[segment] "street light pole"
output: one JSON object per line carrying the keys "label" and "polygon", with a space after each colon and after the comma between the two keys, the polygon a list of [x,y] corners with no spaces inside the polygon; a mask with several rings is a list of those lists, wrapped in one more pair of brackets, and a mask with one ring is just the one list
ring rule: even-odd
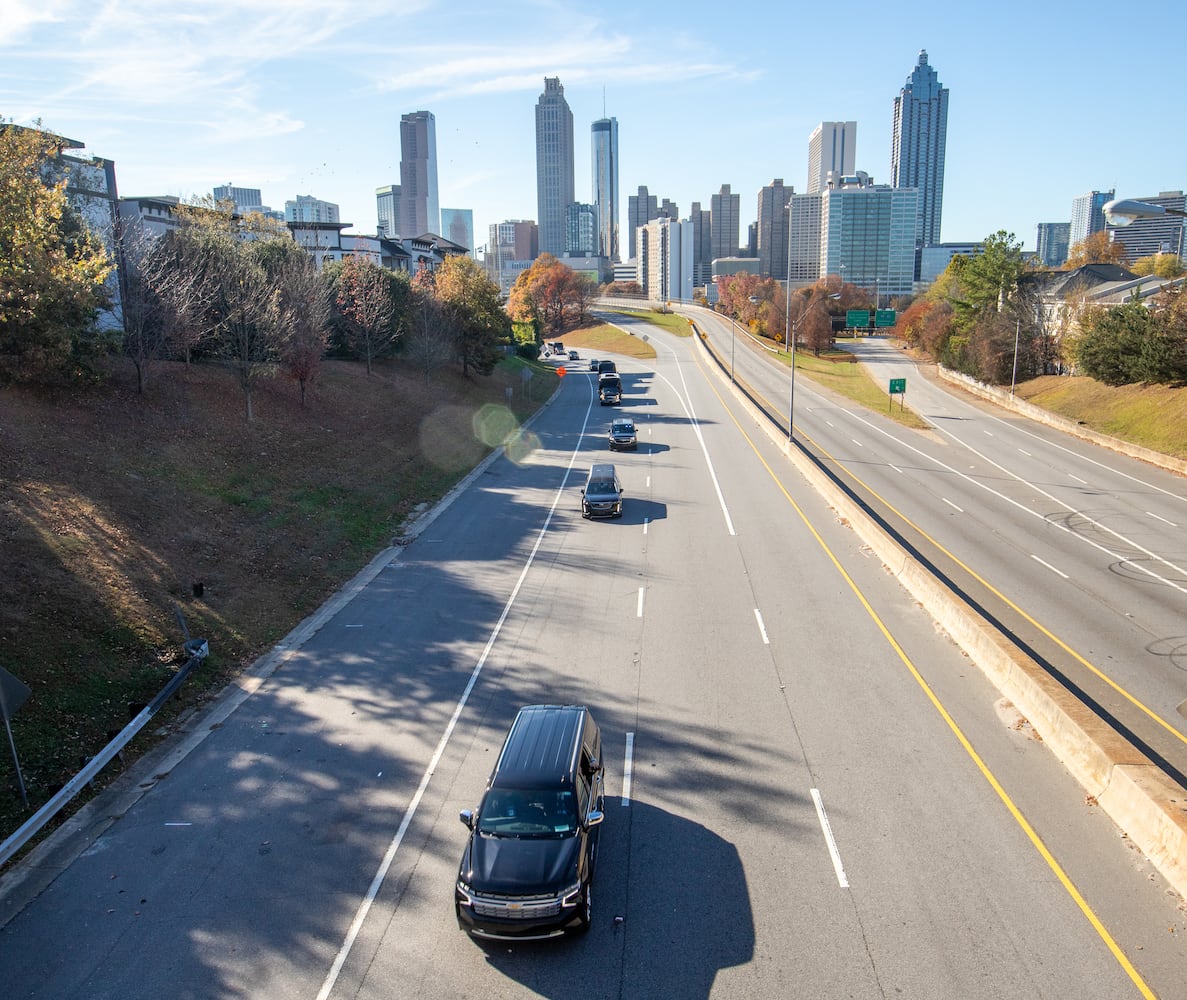
{"label": "street light pole", "polygon": [[731,328],[731,365],[730,370],[732,384],[735,380],[734,371],[734,356],[735,334],[735,324],[736,326],[733,309],[730,314]]}
{"label": "street light pole", "polygon": [[1014,348],[1013,367],[1010,393],[1012,397],[1015,393],[1016,380],[1018,363],[1020,328],[1020,318],[1016,318],[1016,332]]}

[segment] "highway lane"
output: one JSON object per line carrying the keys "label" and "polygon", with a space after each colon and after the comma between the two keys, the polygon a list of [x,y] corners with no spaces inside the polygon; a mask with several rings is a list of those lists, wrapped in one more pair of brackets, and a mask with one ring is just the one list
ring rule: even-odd
{"label": "highway lane", "polygon": [[[640,452],[617,456],[629,501],[622,521],[585,523],[576,511],[582,469],[601,457],[608,412],[591,403],[589,379],[573,378],[531,430],[539,445],[519,463],[499,459],[277,673],[0,935],[4,980],[14,996],[318,996],[766,996],[1064,996],[1140,996],[1137,988],[958,742],[884,633],[880,620],[1052,843],[1126,953],[1166,997],[1183,965],[1181,914],[1042,748],[997,716],[994,693],[814,494],[784,472],[698,363],[691,342],[653,334],[661,355],[653,366],[623,360],[627,406],[642,428]],[[476,946],[455,928],[451,888],[465,832],[455,816],[476,800],[510,718],[521,703],[588,701],[604,726],[610,798],[591,935],[554,946]],[[628,733],[634,746],[631,799],[620,801]],[[817,812],[817,796],[834,832],[834,857]],[[394,845],[382,883],[374,877]]]}
{"label": "highway lane", "polygon": [[[1183,515],[1187,494],[1181,478],[1016,417],[1003,417],[989,406],[954,395],[913,373],[914,367],[881,341],[855,347],[872,362],[878,383],[906,376],[908,401],[933,425],[934,431],[910,431],[816,389],[807,378],[797,379],[797,420],[802,436],[845,481],[862,493],[923,553],[1040,659],[1071,680],[1093,704],[1119,720],[1179,776],[1187,772],[1187,673],[1183,668],[1183,614],[1187,604],[1187,519]],[[737,372],[786,411],[787,371],[755,350],[734,350]],[[730,323],[697,311],[725,358],[729,356]]]}

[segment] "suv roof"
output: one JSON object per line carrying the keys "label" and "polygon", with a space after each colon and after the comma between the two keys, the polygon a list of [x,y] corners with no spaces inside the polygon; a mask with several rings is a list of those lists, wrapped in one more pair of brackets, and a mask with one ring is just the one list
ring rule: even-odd
{"label": "suv roof", "polygon": [[565,787],[570,784],[581,741],[587,709],[583,706],[536,705],[522,708],[512,725],[492,776],[491,785],[505,787]]}

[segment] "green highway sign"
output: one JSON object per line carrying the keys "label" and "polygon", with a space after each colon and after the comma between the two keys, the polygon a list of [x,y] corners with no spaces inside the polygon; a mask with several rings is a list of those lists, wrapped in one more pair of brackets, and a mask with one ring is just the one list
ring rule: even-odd
{"label": "green highway sign", "polygon": [[870,314],[869,310],[849,309],[846,313],[846,328],[855,328],[868,327],[870,323]]}
{"label": "green highway sign", "polygon": [[906,388],[906,379],[904,378],[889,379],[889,391],[891,395],[898,394],[905,394]]}
{"label": "green highway sign", "polygon": [[896,322],[896,310],[892,309],[877,309],[875,313],[875,326],[879,328],[886,327],[893,327]]}

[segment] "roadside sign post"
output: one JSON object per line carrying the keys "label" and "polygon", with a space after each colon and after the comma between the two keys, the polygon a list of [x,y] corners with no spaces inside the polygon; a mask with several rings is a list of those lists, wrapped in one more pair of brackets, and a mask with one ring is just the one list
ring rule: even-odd
{"label": "roadside sign post", "polygon": [[888,406],[888,413],[892,406],[894,394],[900,395],[900,412],[905,406],[906,378],[895,378],[889,380],[889,392],[890,396]]}
{"label": "roadside sign post", "polygon": [[26,810],[29,806],[26,788],[20,766],[18,754],[11,726],[11,719],[31,694],[31,689],[18,678],[0,667],[0,713],[3,717],[5,728],[13,759],[15,771],[22,800]]}

